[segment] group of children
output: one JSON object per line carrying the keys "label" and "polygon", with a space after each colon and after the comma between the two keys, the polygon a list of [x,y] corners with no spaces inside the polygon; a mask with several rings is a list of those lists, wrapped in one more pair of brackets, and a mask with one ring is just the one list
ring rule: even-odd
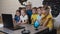
{"label": "group of children", "polygon": [[26,5],[26,7],[24,8],[18,8],[20,9],[16,11],[16,14],[14,19],[17,24],[18,25],[23,24],[27,24],[28,23],[33,25],[36,20],[40,23],[40,25],[44,27],[48,27],[50,29],[54,28],[53,27],[53,21],[52,16],[49,12],[49,10],[50,10],[48,6],[46,7],[40,7],[36,8],[36,7],[31,8],[31,5]]}

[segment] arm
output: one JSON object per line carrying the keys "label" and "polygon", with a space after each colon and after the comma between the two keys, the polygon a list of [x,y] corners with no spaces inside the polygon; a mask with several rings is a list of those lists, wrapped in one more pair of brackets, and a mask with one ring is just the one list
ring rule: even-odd
{"label": "arm", "polygon": [[52,18],[50,18],[46,19],[46,20],[43,24],[43,26],[45,26],[49,23],[47,22]]}

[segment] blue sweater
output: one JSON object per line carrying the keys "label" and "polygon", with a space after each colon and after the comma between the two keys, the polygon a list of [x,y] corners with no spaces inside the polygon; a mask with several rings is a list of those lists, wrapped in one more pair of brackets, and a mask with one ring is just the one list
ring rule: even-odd
{"label": "blue sweater", "polygon": [[14,18],[16,22],[19,22],[20,18],[20,16],[16,16],[15,14],[15,18]]}
{"label": "blue sweater", "polygon": [[26,10],[26,12],[29,18],[30,16],[31,18],[32,12],[32,10]]}

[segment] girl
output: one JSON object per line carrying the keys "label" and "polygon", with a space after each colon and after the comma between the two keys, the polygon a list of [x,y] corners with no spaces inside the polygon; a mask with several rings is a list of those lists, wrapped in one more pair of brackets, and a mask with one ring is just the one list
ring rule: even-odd
{"label": "girl", "polygon": [[23,7],[21,10],[20,22],[20,24],[24,24],[28,23],[28,17],[26,13],[25,14],[26,10],[25,11]]}
{"label": "girl", "polygon": [[44,27],[48,27],[50,30],[53,28],[53,22],[52,24],[53,21],[52,16],[49,12],[49,8],[47,7],[45,7],[42,12],[42,17],[41,22],[42,22]]}

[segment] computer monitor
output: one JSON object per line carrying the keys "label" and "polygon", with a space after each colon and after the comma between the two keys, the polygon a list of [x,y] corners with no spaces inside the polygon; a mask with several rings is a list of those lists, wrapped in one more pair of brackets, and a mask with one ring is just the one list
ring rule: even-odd
{"label": "computer monitor", "polygon": [[12,14],[2,14],[2,18],[4,27],[9,28],[13,28],[14,27],[13,23]]}

